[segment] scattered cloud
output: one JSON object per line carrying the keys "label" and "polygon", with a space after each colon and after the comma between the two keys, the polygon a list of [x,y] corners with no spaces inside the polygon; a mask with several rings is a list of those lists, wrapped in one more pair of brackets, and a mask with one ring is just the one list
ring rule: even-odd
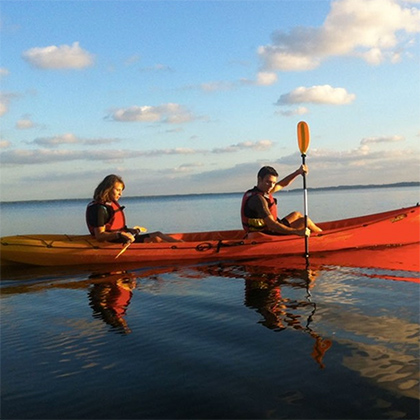
{"label": "scattered cloud", "polygon": [[173,174],[185,174],[193,172],[196,169],[204,166],[204,164],[199,162],[198,163],[194,163],[182,164],[174,168],[172,168],[172,170],[163,169],[160,171],[164,174],[172,173]]}
{"label": "scattered cloud", "polygon": [[114,138],[83,139],[78,137],[71,133],[67,133],[62,135],[49,137],[43,137],[37,138],[29,143],[38,145],[43,147],[52,148],[58,147],[62,145],[80,144],[92,146],[104,145],[113,143],[121,141],[120,139]]}
{"label": "scattered cloud", "polygon": [[[328,149],[311,149],[310,156],[310,165],[325,170],[332,168],[347,167],[348,169],[353,168],[364,168],[368,170],[370,164],[371,169],[375,167],[386,168],[391,162],[400,166],[404,166],[404,162],[415,162],[420,163],[420,159],[418,152],[403,150],[383,150],[373,151],[367,144],[361,144],[359,147],[347,150],[340,151]],[[289,165],[296,164],[300,155],[297,151],[293,154],[281,158],[276,162]]]}
{"label": "scattered cloud", "polygon": [[175,127],[177,128],[172,128],[164,131],[167,133],[179,133],[184,131],[185,130],[181,127]]}
{"label": "scattered cloud", "polygon": [[135,106],[113,110],[107,118],[109,118],[115,121],[124,122],[158,122],[172,124],[179,124],[193,121],[197,118],[185,107],[179,104],[173,103],[168,103],[157,106]]}
{"label": "scattered cloud", "polygon": [[410,44],[410,35],[420,32],[420,11],[414,7],[405,6],[397,0],[342,0],[332,2],[330,12],[321,27],[296,27],[289,32],[277,31],[272,36],[272,44],[259,47],[257,52],[263,63],[262,67],[264,71],[305,71],[317,68],[322,62],[330,57],[339,56],[353,56],[362,58],[370,64],[377,65],[387,60],[393,63],[399,61],[402,53]]}
{"label": "scattered cloud", "polygon": [[186,85],[180,89],[184,91],[196,90],[201,91],[207,93],[230,91],[238,88],[238,84],[234,82],[228,81],[211,81],[207,82],[204,82],[200,84],[192,85]]}
{"label": "scattered cloud", "polygon": [[269,86],[274,84],[278,81],[278,77],[276,73],[272,72],[258,72],[257,77],[256,84],[260,86]]}
{"label": "scattered cloud", "polygon": [[211,151],[213,153],[229,153],[238,152],[244,150],[248,150],[263,151],[268,150],[273,146],[273,142],[269,140],[261,140],[256,142],[248,141],[242,142],[235,144],[222,148],[216,148]]}
{"label": "scattered cloud", "polygon": [[357,95],[348,93],[345,88],[335,88],[329,85],[321,85],[323,86],[299,87],[288,93],[281,95],[276,104],[279,105],[287,105],[301,103],[328,104],[333,105],[341,105],[350,103],[354,101]]}
{"label": "scattered cloud", "polygon": [[226,81],[212,81],[210,82],[206,82],[199,85],[199,89],[205,92],[226,91],[233,90],[231,89],[237,88],[236,87],[235,83],[230,82]]}
{"label": "scattered cloud", "polygon": [[[420,159],[418,150],[372,150],[366,145],[362,145],[357,148],[341,151],[322,149],[311,149],[307,162],[310,169],[310,186],[317,187],[357,184],[374,184],[391,183],[405,181],[420,181],[420,174],[418,170]],[[301,156],[297,152],[292,155],[283,157],[276,162],[285,171],[295,166]]]}
{"label": "scattered cloud", "polygon": [[406,139],[402,136],[395,135],[393,136],[372,137],[362,139],[361,141],[361,145],[373,144],[382,143],[392,143],[404,141]]}
{"label": "scattered cloud", "polygon": [[139,70],[142,72],[173,72],[174,70],[169,66],[162,64],[156,64],[156,65],[148,67],[141,67]]}
{"label": "scattered cloud", "polygon": [[3,99],[4,100],[0,100],[0,116],[4,116],[3,115],[8,112],[8,101],[6,101]]}
{"label": "scattered cloud", "polygon": [[233,153],[245,150],[264,151],[269,149],[272,145],[271,140],[262,140],[254,142],[249,141],[239,143],[223,148],[204,149],[182,148],[143,150],[113,150],[109,149],[103,150],[50,150],[62,144],[93,144],[93,142],[105,141],[104,139],[98,140],[80,140],[72,134],[67,134],[62,136],[46,138],[41,138],[35,139],[32,143],[45,147],[42,149],[31,150],[27,149],[14,149],[5,151],[1,155],[1,160],[3,165],[10,164],[8,165],[51,164],[57,162],[81,160],[86,161],[121,161],[127,159],[132,159],[142,157],[158,157],[172,155],[185,155],[212,154]]}
{"label": "scattered cloud", "polygon": [[133,54],[133,55],[127,58],[124,62],[125,65],[128,66],[132,65],[140,61],[140,57],[141,58],[139,54]]}
{"label": "scattered cloud", "polygon": [[0,142],[0,149],[8,148],[12,145],[11,144],[8,140],[5,140],[1,139]]}
{"label": "scattered cloud", "polygon": [[94,56],[90,53],[80,47],[78,42],[74,42],[71,46],[67,45],[40,47],[31,48],[23,53],[23,58],[32,66],[39,69],[80,69],[92,66],[94,63]]}
{"label": "scattered cloud", "polygon": [[28,117],[25,117],[17,121],[15,127],[19,130],[23,130],[35,128],[39,125],[35,123]]}
{"label": "scattered cloud", "polygon": [[2,116],[8,112],[9,110],[9,106],[11,101],[15,99],[20,96],[18,94],[12,93],[0,92],[0,116]]}
{"label": "scattered cloud", "polygon": [[0,68],[0,77],[4,77],[9,75],[10,73],[8,69],[4,68]]}
{"label": "scattered cloud", "polygon": [[268,86],[270,86],[278,82],[278,77],[276,73],[274,72],[262,71],[257,74],[256,79],[257,80],[244,79],[246,78],[240,79],[240,83],[244,85]]}

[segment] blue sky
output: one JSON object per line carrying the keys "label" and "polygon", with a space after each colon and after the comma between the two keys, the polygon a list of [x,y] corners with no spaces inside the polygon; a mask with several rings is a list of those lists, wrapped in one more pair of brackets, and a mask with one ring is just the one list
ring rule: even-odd
{"label": "blue sky", "polygon": [[[1,5],[0,47],[1,201],[91,197],[96,186],[107,174],[116,173],[124,177],[127,196],[242,191],[254,185],[257,171],[264,164],[274,165],[282,177],[296,169],[301,161],[296,138],[296,124],[302,120],[309,124],[312,139],[306,159],[310,169],[307,186],[314,187],[357,184],[377,184],[420,180],[420,89],[419,62],[420,2],[392,0],[210,1],[14,1],[2,0]],[[302,183],[298,180],[290,187],[299,188]]]}

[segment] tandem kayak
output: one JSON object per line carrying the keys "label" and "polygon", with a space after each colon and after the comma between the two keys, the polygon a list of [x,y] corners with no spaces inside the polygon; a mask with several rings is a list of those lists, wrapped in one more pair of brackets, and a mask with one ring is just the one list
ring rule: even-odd
{"label": "tandem kayak", "polygon": [[[135,263],[148,264],[211,261],[260,259],[264,257],[277,256],[304,255],[304,238],[294,235],[267,235],[260,232],[247,234],[242,230],[230,230],[183,233],[173,233],[169,235],[184,242],[165,243],[134,243],[117,259],[122,244],[96,241],[91,235],[73,235],[57,234],[23,235],[4,237],[0,238],[0,255],[2,263],[16,263],[43,266],[60,266]],[[322,252],[389,246],[388,247],[420,243],[420,205],[412,207],[334,221],[318,223],[324,232],[317,234],[312,234],[309,240],[309,251],[311,255]]]}

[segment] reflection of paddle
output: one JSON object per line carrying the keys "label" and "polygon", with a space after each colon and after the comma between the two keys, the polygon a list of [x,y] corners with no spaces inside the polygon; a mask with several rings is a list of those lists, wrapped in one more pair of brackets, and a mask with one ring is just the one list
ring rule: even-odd
{"label": "reflection of paddle", "polygon": [[[128,248],[133,242],[128,242],[116,256],[115,259],[116,259],[125,252]],[[139,231],[133,236],[137,236],[140,232],[141,233],[147,232],[147,228],[138,226],[133,227]]]}
{"label": "reflection of paddle", "polygon": [[[297,130],[298,144],[302,159],[302,165],[306,165],[305,164],[306,153],[309,147],[310,139],[309,127],[306,122],[302,121],[297,124]],[[303,173],[304,202],[304,214],[305,230],[308,226],[308,213],[307,194],[306,179],[306,175],[307,174]],[[305,257],[308,258],[309,256],[309,238],[305,234]]]}

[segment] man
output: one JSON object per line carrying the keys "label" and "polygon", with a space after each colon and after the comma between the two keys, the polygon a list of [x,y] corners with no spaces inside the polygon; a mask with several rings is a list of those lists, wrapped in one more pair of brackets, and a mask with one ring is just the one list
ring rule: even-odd
{"label": "man", "polygon": [[277,182],[278,174],[275,169],[269,166],[265,166],[258,171],[257,182],[257,186],[245,193],[242,200],[241,215],[242,222],[244,229],[248,232],[261,232],[274,235],[278,235],[293,234],[301,236],[309,236],[311,232],[319,232],[323,231],[308,218],[307,223],[308,228],[305,229],[305,220],[301,213],[294,211],[279,221],[277,214],[277,200],[271,195],[291,184],[298,175],[302,175],[308,173],[307,165],[302,165],[299,169]]}

